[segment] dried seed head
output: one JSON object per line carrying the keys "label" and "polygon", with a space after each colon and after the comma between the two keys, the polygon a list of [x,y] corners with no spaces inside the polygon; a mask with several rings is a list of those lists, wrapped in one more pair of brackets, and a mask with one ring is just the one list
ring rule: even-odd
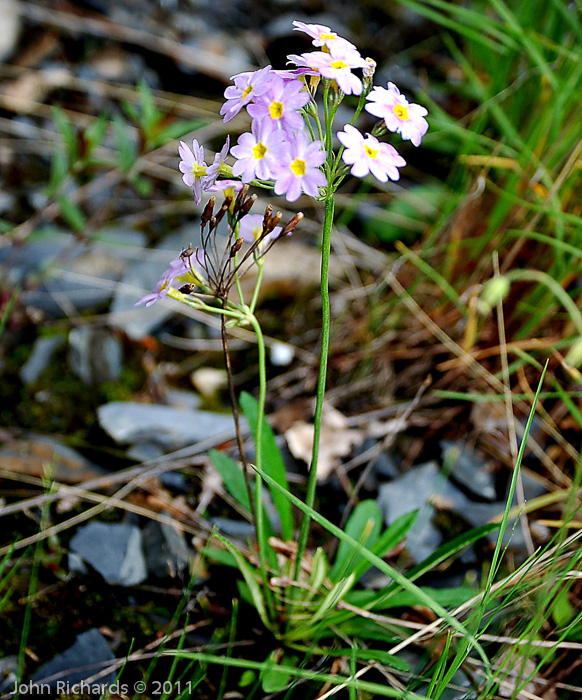
{"label": "dried seed head", "polygon": [[218,212],[215,218],[216,225],[218,225],[228,210],[232,201],[232,198],[226,197],[221,208]]}
{"label": "dried seed head", "polygon": [[249,189],[249,185],[245,183],[239,192],[235,201],[234,208],[235,212],[239,210],[243,204],[247,197]]}
{"label": "dried seed head", "polygon": [[188,246],[186,249],[182,250],[179,257],[183,260],[189,259],[195,252],[193,248],[191,243],[190,242]]}
{"label": "dried seed head", "polygon": [[202,228],[204,228],[213,215],[213,211],[215,203],[215,198],[214,196],[209,199],[203,211],[201,219],[201,224]]}
{"label": "dried seed head", "polygon": [[246,200],[243,204],[240,210],[239,218],[242,218],[247,215],[258,198],[256,194],[254,194]]}
{"label": "dried seed head", "polygon": [[263,230],[265,230],[269,227],[272,215],[272,207],[269,203],[265,209],[265,212],[263,218]]}
{"label": "dried seed head", "polygon": [[281,233],[279,237],[282,237],[291,233],[302,219],[304,218],[304,214],[301,212],[299,212],[286,224]]}
{"label": "dried seed head", "polygon": [[244,240],[242,237],[239,237],[231,247],[230,254],[230,256],[232,259],[241,248],[243,244]]}
{"label": "dried seed head", "polygon": [[196,288],[196,285],[189,283],[187,283],[183,285],[177,290],[183,294],[188,295],[194,292]]}

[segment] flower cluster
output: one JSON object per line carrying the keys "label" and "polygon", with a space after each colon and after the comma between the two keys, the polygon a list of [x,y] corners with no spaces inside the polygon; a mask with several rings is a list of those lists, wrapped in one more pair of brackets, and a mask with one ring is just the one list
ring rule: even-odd
{"label": "flower cluster", "polygon": [[[209,167],[205,162],[203,148],[194,139],[192,151],[182,141],[179,150],[184,182],[192,188],[196,202],[200,203],[203,191],[211,192],[229,189],[239,191],[243,183],[260,182],[274,188],[276,195],[284,195],[288,201],[295,201],[302,193],[318,198],[321,188],[331,185],[327,177],[334,168],[324,169],[332,145],[313,138],[309,118],[317,109],[311,89],[322,79],[341,95],[360,96],[360,103],[369,113],[382,119],[387,130],[398,133],[417,147],[428,128],[425,108],[409,102],[392,82],[385,88],[371,85],[375,64],[371,59],[364,59],[353,44],[338,35],[327,26],[294,21],[294,29],[308,34],[317,50],[287,57],[296,68],[289,70],[275,70],[268,66],[254,72],[245,72],[233,77],[234,84],[225,89],[225,102],[220,111],[226,123],[245,108],[252,119],[250,131],[242,134],[230,153],[236,160],[231,169],[226,163],[230,145],[228,141]],[[351,123],[336,134],[342,145],[341,158],[354,176],[364,177],[370,173],[382,182],[399,179],[399,169],[406,163],[392,146],[378,141],[375,134],[361,134]],[[218,178],[225,175],[241,180]]]}
{"label": "flower cluster", "polygon": [[[316,198],[331,197],[348,172],[357,177],[365,177],[370,174],[382,182],[399,180],[399,171],[406,163],[393,146],[378,140],[377,136],[391,130],[418,147],[428,128],[426,108],[409,102],[391,81],[385,87],[373,87],[374,60],[362,57],[354,45],[325,26],[294,21],[294,29],[307,34],[316,50],[287,56],[294,68],[277,71],[270,66],[233,76],[233,84],[225,89],[225,100],[220,112],[227,123],[245,108],[252,119],[250,131],[242,134],[231,149],[229,138],[209,166],[205,161],[204,148],[194,139],[191,150],[184,141],[179,145],[180,169],[185,184],[191,188],[197,205],[201,203],[203,193],[222,191],[234,207],[228,216],[230,231],[228,247],[248,242],[257,261],[279,236],[279,229],[273,221],[261,224],[257,215],[244,220],[249,211],[238,217],[250,200],[247,196],[249,183],[267,187],[293,203],[303,194]],[[214,294],[222,295],[230,274],[225,274],[224,261],[212,261],[212,256],[193,261],[183,255],[173,261],[153,292],[138,302],[149,305],[167,295],[170,288],[188,276],[196,278],[202,268]],[[333,153],[333,124],[338,105],[346,94],[359,99],[354,119],[335,134],[341,145],[338,154]],[[383,120],[370,134],[362,134],[353,124],[364,107],[371,114]],[[315,93],[320,82],[324,87],[324,124],[320,119]],[[227,210],[223,204],[220,215],[213,216],[212,232]],[[229,154],[235,159],[232,166],[226,163]],[[204,246],[201,255],[209,252]],[[225,260],[230,260],[228,251]]]}

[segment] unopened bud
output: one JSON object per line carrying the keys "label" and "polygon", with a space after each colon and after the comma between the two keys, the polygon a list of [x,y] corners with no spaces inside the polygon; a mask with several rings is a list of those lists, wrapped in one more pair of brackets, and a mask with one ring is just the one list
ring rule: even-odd
{"label": "unopened bud", "polygon": [[365,59],[367,66],[363,67],[362,71],[363,77],[365,81],[371,81],[375,73],[377,64],[372,58],[368,57]]}
{"label": "unopened bud", "polygon": [[578,337],[572,344],[565,357],[565,361],[570,367],[579,368],[582,364],[582,337]]}
{"label": "unopened bud", "polygon": [[489,310],[495,307],[506,297],[509,292],[511,284],[509,279],[504,276],[498,276],[490,280],[485,284],[481,293],[480,300]]}

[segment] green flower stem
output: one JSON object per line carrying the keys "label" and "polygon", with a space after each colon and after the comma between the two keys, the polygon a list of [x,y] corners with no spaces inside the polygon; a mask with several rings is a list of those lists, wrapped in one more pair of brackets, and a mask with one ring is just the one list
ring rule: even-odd
{"label": "green flower stem", "polygon": [[264,259],[260,257],[257,261],[258,272],[257,270],[257,278],[250,306],[250,313],[254,314],[259,294],[263,273]]}
{"label": "green flower stem", "polygon": [[[258,467],[262,467],[262,428],[265,410],[266,390],[266,356],[264,338],[260,325],[253,313],[246,316],[252,326],[256,336],[259,355],[259,392],[255,441],[256,451],[255,462]],[[266,562],[267,558],[267,545],[265,534],[264,510],[262,502],[262,496],[263,480],[259,473],[256,473],[255,500],[257,538],[259,551],[260,568],[266,602],[271,614],[270,618],[274,620],[274,606],[268,583],[267,568]]]}
{"label": "green flower stem", "polygon": [[[328,192],[325,202],[325,212],[323,228],[322,249],[321,280],[322,315],[322,330],[319,373],[317,389],[317,396],[314,423],[314,435],[311,462],[305,503],[309,508],[313,508],[315,497],[321,427],[324,397],[325,393],[330,333],[329,269],[329,263],[331,248],[331,237],[334,214],[334,200],[333,193]],[[304,512],[299,533],[297,558],[295,564],[294,580],[297,582],[303,556],[305,551],[310,524],[310,516]]]}

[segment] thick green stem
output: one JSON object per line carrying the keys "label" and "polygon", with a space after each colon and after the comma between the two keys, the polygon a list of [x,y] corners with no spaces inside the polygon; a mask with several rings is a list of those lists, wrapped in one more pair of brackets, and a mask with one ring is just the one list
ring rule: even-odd
{"label": "thick green stem", "polygon": [[[315,497],[317,473],[323,406],[326,384],[330,331],[329,271],[329,263],[331,248],[331,237],[334,214],[334,194],[328,190],[327,197],[325,201],[325,213],[323,227],[321,273],[322,327],[319,374],[318,378],[316,406],[314,420],[314,435],[311,462],[305,503],[309,508],[313,508]],[[309,514],[303,514],[298,542],[298,549],[294,577],[297,580],[308,537],[310,522]]]}
{"label": "thick green stem", "polygon": [[[266,356],[264,338],[260,325],[252,313],[248,318],[256,335],[259,358],[259,392],[255,441],[255,462],[258,468],[262,468],[262,429],[265,411],[266,391]],[[270,610],[272,620],[274,611],[271,593],[268,583],[267,570],[267,546],[265,524],[265,513],[262,500],[263,479],[257,471],[256,475],[255,496],[256,525],[260,564],[260,569],[263,582],[264,593],[267,605]]]}

